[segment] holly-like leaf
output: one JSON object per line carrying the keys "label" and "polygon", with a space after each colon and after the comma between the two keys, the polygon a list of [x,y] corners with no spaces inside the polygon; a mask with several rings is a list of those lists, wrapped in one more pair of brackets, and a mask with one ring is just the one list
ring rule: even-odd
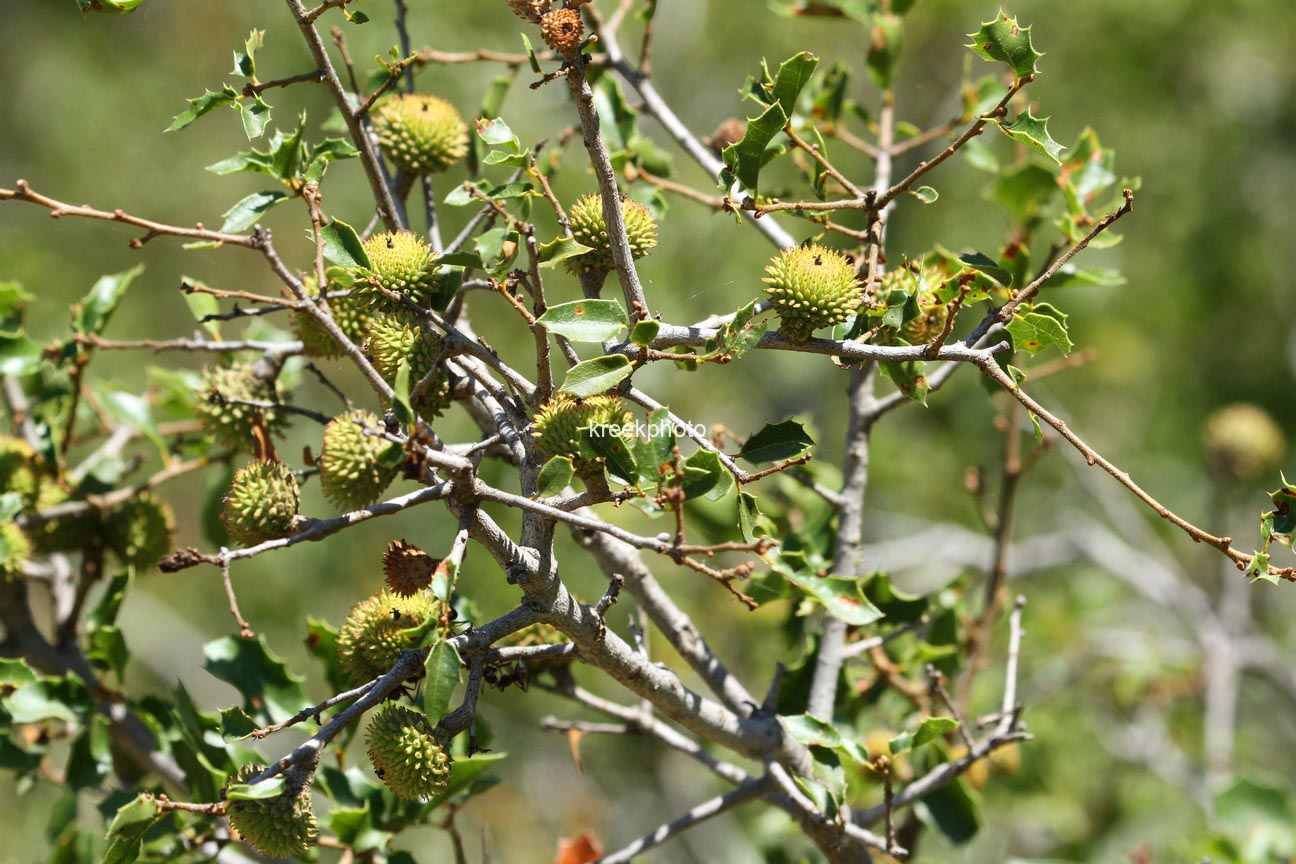
{"label": "holly-like leaf", "polygon": [[1019,309],[1006,326],[1017,348],[1025,350],[1034,355],[1050,347],[1056,347],[1066,356],[1074,347],[1067,330],[1067,316],[1048,303],[1038,303],[1031,310],[1023,312]]}
{"label": "holly-like leaf", "polygon": [[562,236],[550,242],[538,246],[538,258],[540,267],[546,269],[552,269],[564,261],[584,254],[590,251],[590,247],[584,246],[572,237]]}
{"label": "holly-like leaf", "polygon": [[561,390],[577,397],[584,398],[600,394],[614,387],[633,373],[633,367],[625,355],[615,354],[600,357],[580,363],[568,370]]}
{"label": "holly-like leaf", "polygon": [[1061,154],[1065,148],[1050,137],[1047,127],[1048,117],[1040,118],[1035,117],[1028,108],[1011,121],[1007,122],[997,119],[991,121],[1006,135],[1019,143],[1023,144],[1043,154],[1055,163],[1061,164]]}
{"label": "holly-like leaf", "polygon": [[968,35],[974,40],[968,47],[987,60],[1004,62],[1010,67],[1018,80],[1037,74],[1037,62],[1043,55],[1035,50],[1031,42],[1030,27],[1022,27],[1014,17],[1009,17],[1001,10],[995,19],[982,24],[978,31]]}
{"label": "holly-like leaf", "polygon": [[186,127],[199,118],[221,107],[235,103],[240,95],[233,87],[226,85],[221,91],[215,92],[208,90],[202,96],[189,100],[189,107],[174,118],[173,123],[165,130],[166,132],[177,131]]}
{"label": "holly-like leaf", "polygon": [[290,672],[285,664],[268,650],[263,637],[252,640],[227,637],[207,643],[203,649],[204,661],[203,668],[215,677],[235,687],[244,697],[244,708],[254,719],[280,723],[308,705],[301,678]]}
{"label": "holly-like leaf", "polygon": [[325,258],[340,266],[350,268],[358,267],[365,268],[370,267],[370,262],[355,229],[347,223],[334,219],[321,228]]}
{"label": "holly-like leaf", "polygon": [[627,318],[623,306],[615,300],[585,299],[551,306],[537,320],[551,332],[577,342],[601,343],[620,333],[627,325]]}
{"label": "holly-like leaf", "polygon": [[707,340],[702,358],[722,357],[733,360],[755,347],[768,328],[767,319],[754,320],[758,301],[754,300],[735,313],[731,319],[719,330],[715,336]]}
{"label": "holly-like leaf", "polygon": [[755,464],[775,462],[797,456],[815,444],[802,425],[792,419],[776,424],[768,424],[745,441],[738,455]]}
{"label": "holly-like leaf", "polygon": [[1013,278],[1011,272],[983,253],[974,251],[962,254],[957,257],[958,262],[989,277],[997,283],[1005,287],[1010,287],[1013,283]]}
{"label": "holly-like leaf", "polygon": [[758,117],[749,119],[745,135],[742,140],[727,147],[723,154],[725,164],[740,183],[754,193],[758,187],[760,172],[767,160],[766,153],[770,143],[787,125],[794,111],[797,98],[817,67],[819,59],[808,52],[802,52],[783,62],[768,92],[770,99],[767,109]]}

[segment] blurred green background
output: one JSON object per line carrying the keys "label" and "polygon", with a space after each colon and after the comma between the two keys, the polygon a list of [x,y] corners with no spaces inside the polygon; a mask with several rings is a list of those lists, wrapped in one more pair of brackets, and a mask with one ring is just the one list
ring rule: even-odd
{"label": "blurred green background", "polygon": [[[1018,0],[1007,10],[1029,24],[1045,59],[1030,96],[1062,144],[1091,124],[1117,155],[1118,171],[1143,178],[1134,213],[1118,226],[1126,243],[1082,260],[1123,269],[1125,286],[1064,288],[1051,299],[1071,315],[1071,337],[1097,360],[1034,388],[1091,442],[1183,515],[1250,545],[1268,477],[1221,502],[1205,471],[1199,428],[1210,411],[1233,400],[1255,401],[1296,431],[1293,245],[1296,223],[1296,7],[1288,0],[1085,0]],[[153,0],[132,16],[78,16],[70,0],[0,1],[0,187],[22,177],[50,196],[182,223],[217,225],[228,206],[263,185],[253,176],[218,177],[201,169],[247,146],[235,115],[223,110],[180,133],[161,134],[188,99],[229,79],[230,57],[253,26],[267,30],[258,66],[262,80],[307,71],[312,63],[283,4],[258,0],[199,3]],[[1141,606],[1122,581],[1087,563],[1042,568],[1014,559],[1030,575],[1014,585],[1030,598],[1021,698],[1036,741],[1023,747],[1024,769],[985,790],[987,830],[962,850],[926,842],[922,860],[1002,861],[1008,858],[1115,861],[1145,849],[1157,861],[1197,860],[1210,830],[1190,782],[1179,782],[1151,742],[1113,754],[1132,699],[1166,720],[1165,740],[1191,763],[1200,760],[1200,706],[1191,630],[1169,613]],[[647,742],[586,738],[581,774],[561,737],[536,731],[537,717],[574,711],[543,694],[513,691],[484,698],[506,782],[467,810],[471,846],[487,830],[498,862],[546,860],[556,838],[591,830],[613,848],[714,792],[711,777]],[[53,339],[73,302],[102,274],[148,266],[106,335],[117,338],[176,336],[194,327],[178,285],[182,274],[228,289],[278,290],[256,255],[242,250],[186,252],[164,238],[133,252],[129,233],[106,223],[51,218],[35,206],[0,205],[0,280],[18,280],[36,295],[32,331]],[[698,134],[744,110],[736,90],[759,63],[807,49],[861,69],[866,33],[852,24],[777,17],[759,0],[661,0],[654,67],[659,88]],[[867,521],[871,541],[892,541],[933,523],[976,524],[961,482],[968,465],[993,465],[1000,445],[983,387],[964,372],[926,408],[906,407],[877,428]],[[315,671],[302,644],[306,616],[337,620],[376,587],[380,550],[395,535],[441,549],[454,528],[443,511],[425,508],[348,533],[348,542],[303,546],[235,568],[244,613],[296,669]],[[744,434],[792,414],[812,425],[822,460],[836,462],[843,417],[843,373],[815,358],[761,353],[679,378],[660,367],[640,378],[682,415]],[[755,232],[677,200],[664,223],[661,249],[640,268],[655,309],[677,324],[737,308],[756,295],[769,248]],[[183,679],[208,709],[231,703],[233,692],[201,671],[201,644],[232,629],[215,570],[145,577],[123,612],[140,688]],[[968,33],[998,10],[996,2],[922,0],[909,16],[897,111],[923,128],[954,114]],[[998,248],[1008,222],[979,192],[986,177],[956,159],[928,178],[942,193],[934,206],[903,200],[892,221],[890,255],[917,254],[932,246]],[[756,693],[787,652],[779,628],[783,603],[749,614],[694,573],[661,566],[662,581],[710,625],[709,639]],[[1293,691],[1247,676],[1242,691],[1236,774],[1292,792],[1296,771]],[[498,0],[410,0],[415,46],[519,50],[519,24]],[[1069,455],[1056,452],[1029,476],[1020,498],[1020,536],[1047,535],[1107,515],[1079,481]],[[780,819],[750,807],[644,859],[663,862],[752,862]],[[527,91],[525,71],[502,113],[526,143],[549,137],[576,120],[562,86]],[[0,861],[33,860],[54,791],[38,787],[0,812]],[[423,70],[419,84],[472,112],[500,67],[477,64]],[[1292,586],[1252,588],[1260,624],[1283,649],[1279,665],[1291,670]],[[359,165],[335,165],[325,186],[327,210],[358,226],[370,215]],[[1212,586],[1219,563],[1150,521],[1146,550]],[[374,0],[368,25],[346,28],[353,56],[365,71],[393,42],[388,9]],[[332,109],[321,87],[268,93],[280,125],[303,109],[314,129]],[[521,337],[502,302],[480,295],[471,302],[479,329],[508,354]],[[506,610],[514,593],[478,555],[463,584],[487,613]],[[173,484],[166,492],[180,514],[180,545],[202,545],[197,515],[203,480]],[[300,269],[309,261],[299,211],[285,206],[268,218],[281,250]],[[147,382],[139,358],[101,353],[92,374],[141,391]],[[582,558],[569,557],[566,576],[590,600],[603,589]],[[427,861],[445,853],[444,837],[429,828],[402,837]],[[594,186],[573,157],[557,186],[566,201]],[[907,565],[921,578],[950,578],[939,551]],[[280,452],[318,446],[318,431],[299,421]],[[550,301],[577,297],[574,279],[551,278]],[[677,154],[679,178],[707,190],[704,176]],[[328,394],[303,380],[301,402],[325,405]],[[167,354],[148,362],[191,367],[196,358]],[[311,488],[305,512],[331,513]],[[999,681],[992,672],[982,708],[992,707]],[[443,434],[460,441],[472,430],[452,422]],[[466,214],[441,207],[452,231]],[[859,74],[856,98],[874,99]]]}

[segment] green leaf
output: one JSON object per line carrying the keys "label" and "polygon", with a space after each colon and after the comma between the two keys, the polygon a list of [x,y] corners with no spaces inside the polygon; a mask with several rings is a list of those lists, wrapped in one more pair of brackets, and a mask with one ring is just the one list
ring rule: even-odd
{"label": "green leaf", "polygon": [[995,119],[991,121],[1005,134],[1016,142],[1023,144],[1043,154],[1055,163],[1061,164],[1061,154],[1065,148],[1052,139],[1047,129],[1048,117],[1040,118],[1034,117],[1029,108],[1010,122]]}
{"label": "green leaf", "polygon": [[234,784],[230,786],[226,794],[226,799],[231,801],[248,800],[266,800],[280,796],[284,792],[286,783],[285,779],[281,774],[254,784]]}
{"label": "green leaf", "polygon": [[309,704],[300,677],[292,674],[282,660],[270,653],[264,642],[264,636],[253,640],[226,637],[207,643],[203,649],[204,660],[203,668],[215,677],[235,687],[244,697],[244,709],[259,721],[266,717],[272,722],[282,722]]}
{"label": "green leaf", "polygon": [[594,457],[602,459],[610,471],[628,483],[633,484],[638,476],[638,467],[634,454],[626,440],[617,435],[594,433],[580,441],[581,450]]}
{"label": "green leaf", "polygon": [[1030,27],[1021,27],[1015,17],[1009,17],[1001,10],[993,21],[983,23],[977,32],[969,35],[973,41],[968,47],[987,60],[1004,62],[1010,67],[1018,80],[1037,74],[1037,60],[1044,55],[1035,50],[1031,43]]}
{"label": "green leaf", "polygon": [[354,268],[356,267],[369,268],[371,264],[356,231],[348,224],[334,218],[321,228],[325,257],[330,261],[342,267]]}
{"label": "green leaf", "polygon": [[1030,311],[1022,312],[1019,308],[1006,326],[1016,348],[1025,350],[1034,355],[1050,347],[1056,347],[1066,356],[1074,347],[1068,333],[1066,315],[1047,303],[1038,303]]}
{"label": "green leaf", "polygon": [[220,732],[223,739],[230,742],[246,739],[259,727],[240,706],[224,709],[220,713]]}
{"label": "green leaf", "polygon": [[43,351],[40,345],[22,334],[12,335],[0,334],[0,376],[23,376],[35,370],[41,362]]}
{"label": "green leaf", "polygon": [[881,361],[878,368],[892,381],[903,395],[919,404],[926,405],[926,401],[929,385],[925,372],[925,361]]}
{"label": "green leaf", "polygon": [[732,475],[723,466],[716,453],[710,450],[699,450],[687,458],[682,465],[684,475],[683,482],[683,489],[687,500],[704,496],[716,501],[725,495],[733,485]]}
{"label": "green leaf", "polygon": [[634,370],[628,358],[623,355],[617,354],[604,356],[580,363],[568,370],[561,390],[581,398],[597,395],[612,388],[631,375]]}
{"label": "green leaf", "polygon": [[151,407],[147,399],[142,396],[124,391],[113,391],[97,390],[96,395],[107,413],[122,424],[138,431],[152,443],[164,457],[168,452],[168,446],[153,418]]}
{"label": "green leaf", "polygon": [[962,777],[928,794],[918,806],[918,812],[934,825],[948,840],[956,845],[966,843],[978,833],[982,822],[980,804]]}
{"label": "green leaf", "polygon": [[753,543],[757,540],[755,533],[756,523],[761,516],[756,497],[748,492],[740,491],[738,495],[738,523],[744,542]]}
{"label": "green leaf", "polygon": [[570,483],[574,473],[571,459],[566,457],[554,457],[543,466],[537,478],[537,494],[543,497],[552,497],[562,492]]}
{"label": "green leaf", "polygon": [[202,96],[189,100],[189,107],[174,118],[173,123],[165,130],[166,132],[177,131],[186,127],[199,118],[219,108],[236,102],[240,94],[232,87],[227,84],[220,92],[206,91]]}
{"label": "green leaf", "polygon": [[184,288],[182,295],[192,315],[210,335],[217,339],[220,339],[220,320],[204,320],[220,313],[219,303],[214,295],[202,291],[190,290],[190,288],[208,288],[203,282],[187,276],[181,276],[181,283]]}
{"label": "green leaf", "polygon": [[954,719],[946,717],[929,717],[922,722],[913,738],[913,743],[915,747],[924,745],[940,738],[957,728],[958,724]]}
{"label": "green leaf", "polygon": [[908,190],[908,192],[918,198],[921,203],[928,204],[935,203],[939,197],[939,193],[931,186],[924,185],[917,188]]}
{"label": "green leaf", "polygon": [[254,140],[262,136],[271,118],[271,106],[263,100],[260,94],[255,94],[251,101],[237,101],[233,104],[240,114],[246,137],[250,140]]}
{"label": "green leaf", "polygon": [[550,242],[538,246],[538,261],[541,268],[550,269],[571,258],[579,256],[591,251],[589,247],[582,245],[572,237],[562,236]]}
{"label": "green leaf", "polygon": [[959,262],[974,270],[982,273],[989,277],[997,283],[1005,287],[1010,287],[1013,282],[1012,274],[997,262],[980,252],[963,253],[956,258]]}
{"label": "green leaf", "polygon": [[288,197],[287,193],[280,191],[265,191],[249,195],[239,201],[223,215],[225,219],[220,231],[224,233],[240,232],[256,223],[268,210]]}
{"label": "green leaf", "polygon": [[453,644],[439,640],[430,650],[425,662],[425,681],[423,687],[423,711],[433,723],[437,723],[449,710],[451,699],[460,679],[461,659]]}
{"label": "green leaf", "polygon": [[726,362],[736,359],[756,346],[768,328],[767,319],[754,320],[758,301],[754,300],[735,312],[732,318],[720,329],[715,337],[707,340],[702,358],[724,358]]}
{"label": "green leaf", "polygon": [[430,811],[445,801],[469,788],[481,774],[506,757],[507,753],[479,753],[470,757],[454,760],[446,785],[435,793],[425,806]]}
{"label": "green leaf", "polygon": [[8,713],[13,723],[37,723],[49,720],[57,720],[70,723],[77,721],[79,712],[89,708],[90,696],[85,686],[79,679],[43,677],[23,684],[0,700],[0,704]]}
{"label": "green leaf", "polygon": [[803,553],[799,552],[782,552],[773,569],[794,585],[814,598],[832,615],[853,626],[864,626],[882,618],[882,613],[863,594],[861,580],[836,576],[820,576],[812,571]]}
{"label": "green leaf", "polygon": [[866,60],[867,67],[874,84],[880,89],[886,90],[892,87],[903,41],[904,30],[903,19],[897,14],[882,13],[874,17]]}
{"label": "green leaf", "polygon": [[108,829],[107,837],[111,841],[103,860],[107,864],[128,864],[138,859],[143,836],[159,817],[157,805],[151,795],[142,793],[131,801],[118,809]]}
{"label": "green leaf", "polygon": [[815,444],[802,425],[792,419],[776,424],[768,424],[744,443],[738,455],[755,464],[775,462],[797,456]]}
{"label": "green leaf", "polygon": [[637,322],[632,329],[630,339],[633,344],[644,346],[649,346],[657,336],[660,331],[660,322],[653,319],[646,319]]}
{"label": "green leaf", "polygon": [[140,264],[129,270],[113,275],[101,277],[79,303],[74,323],[77,332],[82,335],[97,335],[103,331],[131,284],[144,271],[144,265]]}
{"label": "green leaf", "polygon": [[80,10],[85,13],[95,12],[109,14],[123,14],[132,12],[144,2],[144,0],[77,0]]}
{"label": "green leaf", "polygon": [[742,140],[727,147],[723,154],[725,163],[740,183],[754,193],[758,190],[760,172],[766,162],[766,152],[771,142],[787,125],[794,111],[797,98],[817,67],[819,59],[808,52],[802,52],[783,62],[768,94],[772,99],[765,112],[758,117],[749,119],[746,132]]}
{"label": "green leaf", "polygon": [[801,714],[783,717],[783,724],[787,732],[796,740],[809,746],[818,746],[833,749],[842,746],[843,740],[840,732],[829,722],[809,714]]}
{"label": "green leaf", "polygon": [[627,316],[621,304],[614,300],[591,299],[573,301],[549,307],[537,321],[554,334],[563,336],[575,342],[600,343],[615,336],[627,326]]}

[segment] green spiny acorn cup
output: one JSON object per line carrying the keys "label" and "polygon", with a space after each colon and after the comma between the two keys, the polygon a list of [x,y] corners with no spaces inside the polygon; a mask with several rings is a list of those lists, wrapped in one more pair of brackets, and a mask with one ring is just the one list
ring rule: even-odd
{"label": "green spiny acorn cup", "polygon": [[931,267],[918,265],[896,267],[884,275],[881,287],[883,295],[897,288],[909,295],[918,297],[919,314],[901,327],[898,334],[911,345],[921,345],[929,343],[938,337],[946,325],[949,316],[948,305],[936,294],[944,280],[943,274]]}
{"label": "green spiny acorn cup", "polygon": [[288,424],[284,412],[227,401],[232,399],[256,402],[280,402],[277,384],[272,385],[253,375],[253,364],[245,362],[234,362],[227,365],[208,366],[202,373],[202,387],[197,393],[196,407],[205,429],[219,445],[238,451],[253,451],[255,418],[260,415],[270,432],[279,432]]}
{"label": "green spiny acorn cup", "polygon": [[862,302],[862,291],[854,265],[838,251],[818,244],[786,249],[766,267],[765,291],[782,322],[781,330],[789,338],[798,342],[807,340],[815,330],[847,321],[856,313]]}
{"label": "green spiny acorn cup", "polygon": [[21,578],[23,566],[32,555],[32,545],[25,533],[12,521],[0,522],[0,582],[6,582]]}
{"label": "green spiny acorn cup", "polygon": [[151,568],[171,550],[175,527],[174,517],[170,506],[148,492],[142,492],[113,508],[106,517],[105,532],[107,544],[123,562],[142,570]]}
{"label": "green spiny acorn cup", "polygon": [[613,396],[595,396],[579,400],[565,393],[560,393],[543,406],[534,418],[532,434],[539,452],[546,460],[560,456],[570,458],[578,471],[597,467],[600,460],[590,454],[591,435],[601,428],[627,439],[633,432],[633,417],[620,398]]}
{"label": "green spiny acorn cup", "polygon": [[[266,799],[228,802],[226,814],[231,827],[241,839],[262,854],[275,859],[298,859],[309,855],[318,838],[317,822],[313,810],[309,788],[301,787],[294,789],[288,789],[281,795]],[[231,784],[243,784],[266,769],[263,765],[250,764],[242,767],[231,777]]]}
{"label": "green spiny acorn cup", "polygon": [[377,594],[363,600],[352,609],[340,628],[337,642],[339,665],[343,674],[353,686],[359,686],[387,673],[399,658],[400,652],[418,647],[421,637],[417,628],[436,620],[441,612],[440,604],[422,591],[405,598],[384,588]]}
{"label": "green spiny acorn cup", "polygon": [[399,312],[405,307],[381,292],[386,291],[409,299],[420,305],[428,305],[437,287],[438,256],[421,236],[408,231],[377,233],[364,242],[363,247],[371,265],[357,273],[357,284],[371,306],[390,312]]}
{"label": "green spiny acorn cup", "polygon": [[0,436],[0,494],[17,493],[26,507],[32,507],[36,502],[40,477],[40,464],[38,455],[24,440],[10,436]]}
{"label": "green spiny acorn cup", "polygon": [[1207,420],[1203,434],[1209,458],[1215,471],[1229,479],[1251,479],[1261,477],[1277,470],[1286,452],[1287,444],[1281,428],[1265,410],[1250,403],[1236,403],[1219,409],[1211,414]]}
{"label": "green spiny acorn cup", "polygon": [[[606,273],[615,269],[600,194],[592,193],[579,199],[568,211],[568,218],[574,239],[592,251],[567,259],[567,268],[575,274],[591,272]],[[621,203],[623,218],[632,258],[637,260],[647,255],[658,243],[656,219],[648,208],[638,202],[623,197]]]}
{"label": "green spiny acorn cup", "polygon": [[[312,357],[335,358],[343,356],[344,351],[325,328],[309,313],[300,311],[292,313],[291,324],[295,335],[303,344],[307,355]],[[345,336],[358,346],[363,343],[371,313],[364,303],[354,296],[333,298],[327,301],[329,312]],[[328,293],[350,290],[354,287],[354,277],[348,272],[339,268],[330,268],[328,274]],[[309,297],[316,297],[320,293],[314,276],[308,276],[303,279],[303,287]]]}
{"label": "green spiny acorn cup", "polygon": [[401,171],[417,177],[446,171],[466,155],[469,143],[468,130],[462,116],[455,106],[441,98],[424,94],[404,94],[385,99],[372,119],[382,153]]}
{"label": "green spiny acorn cup", "polygon": [[238,470],[224,501],[222,519],[230,539],[243,546],[252,546],[266,541],[287,537],[293,533],[293,523],[299,511],[300,487],[296,477],[290,468],[277,460],[254,461]]}
{"label": "green spiny acorn cup", "polygon": [[410,364],[410,387],[414,387],[430,372],[437,372],[427,386],[415,397],[413,408],[429,423],[444,412],[452,402],[453,383],[443,364],[438,365],[437,360],[442,347],[442,338],[427,327],[421,327],[411,321],[409,316],[380,314],[371,319],[364,348],[376,371],[390,384],[394,384],[401,360]]}
{"label": "green spiny acorn cup", "polygon": [[391,445],[387,440],[377,435],[367,435],[364,430],[382,430],[380,419],[368,411],[354,410],[331,420],[325,430],[322,450],[318,462],[322,490],[329,501],[342,510],[353,510],[366,507],[378,500],[397,475],[397,468],[380,465],[379,458]]}
{"label": "green spiny acorn cup", "polygon": [[[101,529],[101,523],[98,511],[91,508],[79,514],[48,519],[32,525],[27,532],[36,551],[40,554],[78,551],[96,542]],[[50,476],[42,476],[34,510],[41,512],[72,501],[73,497]]]}
{"label": "green spiny acorn cup", "polygon": [[376,773],[394,794],[405,800],[420,801],[430,798],[446,784],[451,767],[450,756],[437,740],[432,724],[426,715],[394,703],[387,703],[376,712],[367,730],[366,739],[369,757]]}

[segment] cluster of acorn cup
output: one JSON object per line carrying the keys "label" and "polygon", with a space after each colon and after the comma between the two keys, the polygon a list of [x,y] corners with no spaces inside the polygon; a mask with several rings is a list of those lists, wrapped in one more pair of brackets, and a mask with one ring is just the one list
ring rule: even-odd
{"label": "cluster of acorn cup", "polygon": [[[0,522],[0,582],[19,578],[26,563],[34,555],[77,552],[96,547],[109,549],[124,564],[140,570],[151,568],[170,551],[174,535],[174,517],[169,505],[148,491],[140,492],[107,508],[90,506],[63,482],[32,447],[20,438],[0,436],[0,495],[14,494],[22,505],[18,515],[28,516],[23,529],[14,518]],[[79,501],[82,505],[69,514],[46,517],[42,514]]]}
{"label": "cluster of acorn cup", "polygon": [[559,54],[568,55],[580,49],[583,44],[585,32],[579,9],[591,0],[562,0],[556,3],[549,0],[507,0],[508,7],[519,17],[539,26],[542,38],[549,47]]}

